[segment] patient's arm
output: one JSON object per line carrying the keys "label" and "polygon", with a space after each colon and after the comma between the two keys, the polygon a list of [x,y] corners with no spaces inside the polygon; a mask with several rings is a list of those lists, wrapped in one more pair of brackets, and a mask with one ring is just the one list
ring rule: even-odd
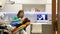
{"label": "patient's arm", "polygon": [[28,22],[22,25],[17,28],[16,27],[13,31],[12,29],[12,33],[14,33],[18,31],[22,28],[27,27],[25,26],[30,24],[30,22]]}

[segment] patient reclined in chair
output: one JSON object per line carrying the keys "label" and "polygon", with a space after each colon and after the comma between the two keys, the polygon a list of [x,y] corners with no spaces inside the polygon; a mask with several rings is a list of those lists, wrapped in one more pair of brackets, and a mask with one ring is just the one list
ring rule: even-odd
{"label": "patient reclined in chair", "polygon": [[16,29],[15,27],[12,31],[11,29],[12,34],[13,34],[18,31],[22,29],[23,27],[25,31],[25,28],[30,24],[30,20],[27,18],[26,18],[21,22],[23,23],[17,24],[15,25]]}

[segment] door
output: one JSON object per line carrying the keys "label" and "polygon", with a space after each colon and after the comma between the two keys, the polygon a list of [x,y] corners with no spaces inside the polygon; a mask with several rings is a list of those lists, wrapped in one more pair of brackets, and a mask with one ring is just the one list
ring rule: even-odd
{"label": "door", "polygon": [[54,30],[54,25],[56,18],[56,0],[52,0],[52,34],[56,34]]}
{"label": "door", "polygon": [[60,0],[58,0],[58,34],[60,34]]}

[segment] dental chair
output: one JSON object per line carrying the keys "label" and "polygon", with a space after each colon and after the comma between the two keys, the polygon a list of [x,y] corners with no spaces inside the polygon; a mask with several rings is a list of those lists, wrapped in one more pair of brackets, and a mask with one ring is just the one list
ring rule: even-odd
{"label": "dental chair", "polygon": [[14,34],[21,29],[25,27],[30,24],[30,22],[26,22],[26,23],[22,25],[17,28],[13,29],[11,32],[11,34]]}

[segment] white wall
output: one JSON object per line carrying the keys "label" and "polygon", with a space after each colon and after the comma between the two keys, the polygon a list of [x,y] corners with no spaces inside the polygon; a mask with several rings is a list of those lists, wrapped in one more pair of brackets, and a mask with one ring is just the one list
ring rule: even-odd
{"label": "white wall", "polygon": [[51,1],[53,0],[12,0],[10,1],[15,1],[17,3],[28,4],[44,4],[53,3]]}
{"label": "white wall", "polygon": [[18,0],[20,1],[16,0],[11,0],[14,1],[17,3],[28,4],[46,4],[46,0]]}
{"label": "white wall", "polygon": [[46,2],[46,0],[23,0],[23,4],[45,4]]}
{"label": "white wall", "polygon": [[47,4],[52,4],[52,0],[46,0],[47,2]]}
{"label": "white wall", "polygon": [[47,0],[45,11],[48,12],[52,12],[52,0]]}
{"label": "white wall", "polygon": [[46,4],[45,9],[46,12],[52,12],[52,5],[50,4]]}
{"label": "white wall", "polygon": [[10,5],[12,4],[6,4],[4,9],[1,11],[18,11],[22,9],[22,4],[16,4]]}

